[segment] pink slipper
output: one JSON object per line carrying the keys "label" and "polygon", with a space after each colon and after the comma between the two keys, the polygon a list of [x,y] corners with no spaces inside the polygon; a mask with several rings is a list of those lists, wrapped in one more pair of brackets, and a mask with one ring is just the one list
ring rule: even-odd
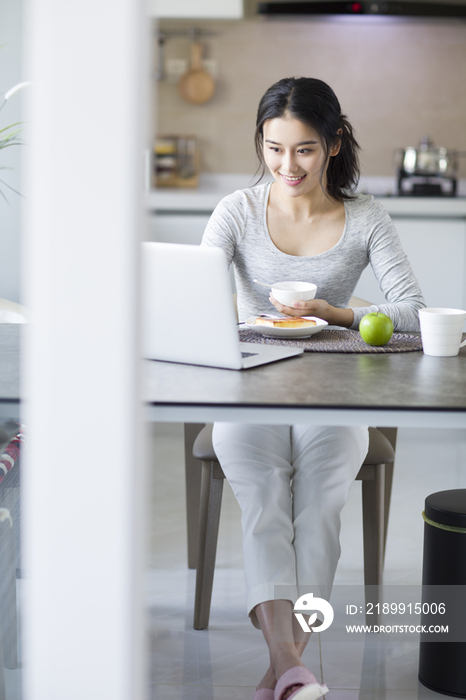
{"label": "pink slipper", "polygon": [[318,684],[314,675],[306,668],[302,666],[298,666],[290,669],[283,674],[278,681],[274,693],[274,700],[283,700],[283,696],[288,689],[296,685],[302,686],[289,696],[286,700],[316,700],[329,691],[326,685],[322,686]]}
{"label": "pink slipper", "polygon": [[274,700],[274,690],[264,688],[256,691],[253,700]]}

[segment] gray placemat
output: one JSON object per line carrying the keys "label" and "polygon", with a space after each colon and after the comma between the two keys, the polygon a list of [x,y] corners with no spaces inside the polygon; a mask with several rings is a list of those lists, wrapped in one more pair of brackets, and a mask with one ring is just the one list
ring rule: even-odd
{"label": "gray placemat", "polygon": [[422,342],[419,336],[402,333],[394,333],[388,343],[383,346],[370,346],[363,341],[358,331],[352,330],[337,330],[325,329],[307,338],[299,339],[290,339],[266,337],[247,329],[239,329],[240,341],[274,345],[283,345],[302,348],[306,352],[360,353],[394,353],[416,351],[422,350]]}

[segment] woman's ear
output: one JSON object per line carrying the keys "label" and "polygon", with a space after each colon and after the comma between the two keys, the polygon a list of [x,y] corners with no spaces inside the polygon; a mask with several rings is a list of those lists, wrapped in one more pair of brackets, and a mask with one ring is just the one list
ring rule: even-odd
{"label": "woman's ear", "polygon": [[339,152],[341,147],[341,140],[342,130],[340,127],[337,132],[340,138],[337,138],[335,144],[332,148],[330,152],[330,156],[332,157],[336,156]]}

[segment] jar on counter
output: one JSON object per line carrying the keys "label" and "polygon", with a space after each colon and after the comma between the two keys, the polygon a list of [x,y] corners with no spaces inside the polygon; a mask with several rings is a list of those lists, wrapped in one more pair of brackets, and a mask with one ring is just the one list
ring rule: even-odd
{"label": "jar on counter", "polygon": [[174,135],[161,135],[156,137],[154,148],[155,166],[155,186],[160,187],[196,187],[198,183],[198,156],[197,141],[194,136]]}

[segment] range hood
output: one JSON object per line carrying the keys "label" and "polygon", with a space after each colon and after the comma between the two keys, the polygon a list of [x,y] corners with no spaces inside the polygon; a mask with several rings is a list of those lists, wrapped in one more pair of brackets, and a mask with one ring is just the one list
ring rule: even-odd
{"label": "range hood", "polygon": [[437,2],[415,2],[400,0],[352,0],[346,1],[332,0],[314,1],[296,1],[258,2],[258,14],[265,16],[271,16],[286,15],[290,16],[301,15],[341,15],[352,16],[362,15],[404,17],[466,18],[466,4],[448,4]]}

